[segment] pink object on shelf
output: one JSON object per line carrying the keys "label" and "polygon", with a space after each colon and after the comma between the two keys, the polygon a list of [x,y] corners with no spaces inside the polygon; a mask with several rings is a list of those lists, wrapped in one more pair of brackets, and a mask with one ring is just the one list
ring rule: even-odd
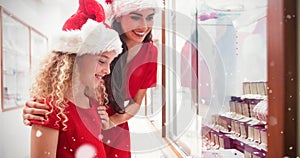
{"label": "pink object on shelf", "polygon": [[199,16],[200,21],[204,21],[210,19],[216,19],[217,17],[217,13],[213,12],[209,14],[203,14]]}

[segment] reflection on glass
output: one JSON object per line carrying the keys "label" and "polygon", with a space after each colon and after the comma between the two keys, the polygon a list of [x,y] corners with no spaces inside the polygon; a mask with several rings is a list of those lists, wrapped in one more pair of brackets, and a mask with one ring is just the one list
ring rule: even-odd
{"label": "reflection on glass", "polygon": [[[267,100],[265,83],[267,78],[266,65],[266,18],[263,17],[242,27],[237,27],[233,23],[231,16],[227,22],[219,23],[218,19],[213,22],[206,21],[199,23],[211,36],[215,42],[223,65],[224,72],[212,73],[212,98],[208,114],[203,122],[203,142],[204,155],[212,151],[219,150],[217,153],[224,151],[229,151],[233,149],[238,155],[254,157],[259,155],[259,157],[265,157],[266,151],[266,142],[262,143],[261,137],[264,137],[266,128],[265,115],[266,109],[261,104]],[[214,82],[220,75],[224,75],[223,81],[224,87],[220,87],[221,80]],[[208,69],[212,72],[215,67],[208,61]],[[259,109],[264,109],[264,112],[255,112]],[[199,41],[199,49],[204,46]],[[218,103],[215,96],[220,96]],[[220,91],[224,91],[224,95],[220,95]],[[222,19],[226,19],[223,12]],[[217,65],[222,63],[214,63]],[[204,51],[204,57],[206,52]]]}
{"label": "reflection on glass", "polygon": [[[197,20],[189,17],[190,12],[184,15],[177,13],[167,14],[168,20],[173,22],[168,23],[166,27],[171,30],[167,37],[167,44],[169,47],[166,56],[166,67],[172,71],[166,73],[166,77],[168,82],[166,86],[167,94],[168,138],[175,142],[183,153],[188,156],[199,156],[208,155],[215,152],[218,155],[237,155],[237,157],[242,157],[247,155],[256,156],[257,149],[262,150],[258,153],[264,158],[265,152],[266,140],[262,141],[261,137],[265,137],[266,121],[266,104],[260,105],[266,101],[266,89],[265,85],[266,81],[266,20],[265,15],[266,5],[259,5],[254,5],[255,2],[251,3],[240,2],[236,5],[219,6],[215,1],[201,1],[199,6],[193,6],[199,9],[196,14]],[[176,6],[168,2],[169,6],[180,12],[186,7],[175,7],[184,5],[176,1]],[[248,19],[239,20],[245,15],[249,15],[248,9],[257,14],[251,14]],[[244,86],[250,89],[243,89],[243,83],[252,83]],[[218,2],[228,3],[227,1],[219,0]],[[184,125],[186,129],[182,129]]]}
{"label": "reflection on glass", "polygon": [[36,73],[38,67],[41,59],[43,59],[41,58],[47,54],[47,38],[44,36],[40,34],[35,31],[32,30],[31,33],[31,72],[32,74]]}
{"label": "reflection on glass", "polygon": [[29,99],[29,71],[30,67],[29,50],[29,28],[24,25],[15,19],[4,12],[2,15],[2,27],[3,31],[2,36],[3,41],[2,45],[3,45],[2,51],[3,63],[3,73],[4,105],[3,103],[4,110],[9,109],[15,107],[19,105],[23,105],[23,102]]}

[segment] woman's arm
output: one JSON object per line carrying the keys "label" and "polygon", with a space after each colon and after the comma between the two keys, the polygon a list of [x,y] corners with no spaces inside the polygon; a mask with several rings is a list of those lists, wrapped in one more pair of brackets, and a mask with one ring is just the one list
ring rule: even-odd
{"label": "woman's arm", "polygon": [[127,121],[134,116],[139,111],[140,107],[140,106],[145,95],[147,89],[139,89],[137,93],[133,100],[129,104],[125,109],[125,113],[123,114],[119,114],[117,113],[111,116],[110,115],[110,120],[112,127],[125,122]]}
{"label": "woman's arm", "polygon": [[31,158],[40,158],[44,157],[51,158],[55,158],[56,156],[58,141],[59,131],[51,128],[45,127],[38,125],[34,124],[32,125],[31,136]]}
{"label": "woman's arm", "polygon": [[49,111],[49,107],[46,104],[37,102],[31,100],[26,102],[24,107],[23,110],[23,123],[26,125],[30,125],[30,121],[28,120],[44,120],[46,113],[50,112]]}

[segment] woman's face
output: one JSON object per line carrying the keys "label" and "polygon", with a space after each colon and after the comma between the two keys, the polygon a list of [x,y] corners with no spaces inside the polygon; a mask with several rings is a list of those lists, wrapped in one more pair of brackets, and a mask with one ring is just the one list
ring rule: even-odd
{"label": "woman's face", "polygon": [[95,55],[89,54],[81,56],[78,60],[78,64],[80,79],[82,84],[89,89],[94,90],[97,85],[103,80],[102,78],[106,75],[110,73],[110,64],[112,61],[116,56],[116,52],[114,51],[106,51],[108,52],[104,52],[99,55]]}
{"label": "woman's face", "polygon": [[126,44],[127,43],[135,44],[142,43],[148,33],[152,30],[154,13],[154,9],[144,9],[146,10],[136,11],[132,12],[126,15],[123,15],[117,18],[116,21],[120,23],[121,27],[125,34],[127,38]]}

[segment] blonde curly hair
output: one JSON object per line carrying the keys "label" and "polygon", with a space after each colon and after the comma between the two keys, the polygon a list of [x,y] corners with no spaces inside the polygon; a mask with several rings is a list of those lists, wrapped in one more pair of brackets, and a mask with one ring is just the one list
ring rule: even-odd
{"label": "blonde curly hair", "polygon": [[[36,101],[43,101],[45,104],[45,99],[49,99],[49,106],[51,106],[51,110],[46,116],[53,112],[53,108],[54,106],[61,111],[56,115],[63,126],[63,130],[66,130],[67,126],[66,123],[68,119],[64,111],[67,106],[66,94],[72,90],[72,81],[73,71],[76,54],[70,54],[62,52],[53,51],[53,52],[49,54],[41,64],[40,69],[38,73],[35,78],[35,83],[34,81],[32,85],[30,91],[30,96]],[[104,82],[101,82],[96,89],[97,99],[100,105],[108,105],[108,98],[104,84]]]}

